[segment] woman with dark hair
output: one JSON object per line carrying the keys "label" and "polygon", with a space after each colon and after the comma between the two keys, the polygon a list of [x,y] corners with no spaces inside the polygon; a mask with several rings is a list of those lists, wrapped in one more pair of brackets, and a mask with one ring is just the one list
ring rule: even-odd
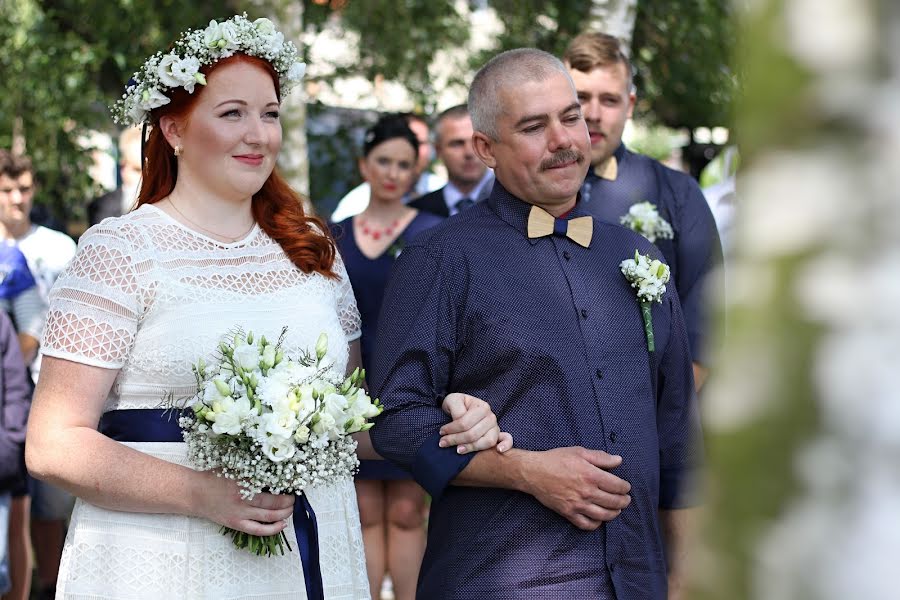
{"label": "woman with dark hair", "polygon": [[[377,321],[391,268],[403,245],[420,232],[439,223],[443,218],[404,205],[403,197],[415,178],[419,142],[403,117],[398,115],[386,115],[366,132],[359,170],[371,189],[368,205],[362,213],[332,226],[339,251],[344,260],[362,318],[362,364],[368,369],[375,347]],[[383,460],[362,460],[356,483],[369,581],[373,599],[378,600],[385,573],[390,573],[396,600],[414,599],[419,566],[424,552],[426,537],[424,523],[426,509],[425,492],[412,478],[410,474]]]}
{"label": "woman with dark hair", "polygon": [[[360,318],[345,270],[323,221],[305,214],[299,197],[274,170],[281,143],[280,98],[303,75],[295,47],[265,19],[250,21],[240,16],[186,33],[168,53],[150,57],[114,109],[120,123],[151,125],[138,207],[129,214],[103,221],[83,234],[76,257],[54,286],[43,344],[44,360],[28,430],[26,460],[33,475],[60,485],[78,497],[61,563],[57,598],[226,599],[369,598],[354,486],[349,482],[304,489],[310,509],[295,509],[295,496],[263,493],[242,500],[237,482],[191,468],[177,423],[160,409],[164,397],[187,398],[197,389],[191,366],[202,358],[212,362],[220,338],[237,326],[274,337],[287,325],[284,348],[288,354],[314,347],[320,332],[328,333],[327,357],[337,370],[359,365]],[[221,525],[256,536],[284,534],[297,553],[261,557],[235,547],[230,537],[219,534]]]}

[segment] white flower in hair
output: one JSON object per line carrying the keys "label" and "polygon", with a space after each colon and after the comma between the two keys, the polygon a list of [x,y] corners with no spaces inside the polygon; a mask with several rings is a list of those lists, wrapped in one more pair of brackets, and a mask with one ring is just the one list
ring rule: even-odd
{"label": "white flower in hair", "polygon": [[294,62],[291,66],[287,74],[287,79],[292,82],[298,82],[302,79],[305,74],[306,64],[302,62]]}
{"label": "white flower in hair", "polygon": [[138,105],[141,109],[148,111],[161,106],[168,104],[171,100],[157,89],[152,88],[143,91],[140,98]]}
{"label": "white flower in hair", "polygon": [[133,76],[123,96],[111,108],[114,120],[121,125],[138,125],[150,118],[150,111],[169,103],[171,90],[181,88],[193,94],[197,85],[206,85],[206,80],[200,70],[236,53],[241,53],[268,61],[278,74],[282,98],[300,81],[305,73],[305,64],[297,60],[298,50],[292,42],[286,40],[270,20],[263,18],[250,22],[243,13],[221,22],[211,21],[206,28],[186,31],[174,44],[172,50],[166,54],[158,53],[150,57]]}
{"label": "white flower in hair", "polygon": [[164,56],[157,69],[159,76],[161,82],[170,87],[184,87],[189,93],[193,93],[195,84],[198,83],[197,77],[200,66],[199,60],[195,57],[181,58],[176,55],[170,54]]}

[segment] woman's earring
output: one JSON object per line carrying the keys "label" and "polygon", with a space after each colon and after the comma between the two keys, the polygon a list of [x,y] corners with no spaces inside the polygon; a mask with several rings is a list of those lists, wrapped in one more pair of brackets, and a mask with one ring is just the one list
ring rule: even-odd
{"label": "woman's earring", "polygon": [[174,151],[174,156],[178,157],[179,156],[183,153],[183,148],[180,144],[175,146]]}

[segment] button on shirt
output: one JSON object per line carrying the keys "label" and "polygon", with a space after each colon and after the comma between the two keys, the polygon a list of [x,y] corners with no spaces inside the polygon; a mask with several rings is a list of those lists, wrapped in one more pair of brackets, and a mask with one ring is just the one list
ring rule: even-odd
{"label": "button on shirt", "polygon": [[[638,300],[619,269],[619,262],[638,251],[659,254],[643,237],[623,227],[596,222],[589,249],[557,235],[528,240],[525,230],[529,205],[512,196],[497,182],[489,199],[417,237],[404,251],[395,266],[385,297],[370,382],[386,408],[370,434],[379,453],[409,470],[432,496],[428,543],[420,574],[418,598],[457,600],[477,598],[590,598],[595,599],[666,598],[666,572],[656,510],[683,506],[683,484],[696,465],[698,432],[688,345],[677,294],[669,292],[652,309],[657,351],[649,354]],[[450,483],[472,458],[438,446],[438,429],[450,420],[440,409],[441,398],[449,392],[468,392],[489,402],[503,429],[513,434],[516,447],[537,451],[577,445],[623,455],[623,465],[612,471],[632,484],[632,503],[615,519],[592,532],[582,531],[526,494],[503,489],[455,486]],[[583,214],[577,206],[571,217]]]}
{"label": "button on shirt", "polygon": [[722,260],[722,250],[714,218],[698,184],[688,175],[666,167],[654,159],[628,151],[623,144],[615,151],[618,167],[616,180],[608,180],[597,176],[593,169],[589,170],[583,189],[583,210],[605,222],[617,224],[633,204],[646,201],[654,204],[662,218],[669,222],[674,231],[674,239],[659,239],[655,242],[672,271],[672,279],[680,297],[694,361],[705,363],[703,343],[707,335],[711,292],[721,294],[721,290],[705,289],[705,278]]}

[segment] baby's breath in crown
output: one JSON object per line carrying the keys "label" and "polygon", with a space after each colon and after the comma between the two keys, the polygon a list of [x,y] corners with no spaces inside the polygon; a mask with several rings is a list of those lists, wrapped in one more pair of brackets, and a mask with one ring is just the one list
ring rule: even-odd
{"label": "baby's breath in crown", "polygon": [[211,21],[206,28],[186,31],[168,53],[159,52],[150,57],[134,75],[122,97],[110,108],[114,119],[120,125],[139,125],[147,119],[151,110],[169,103],[171,98],[165,92],[180,87],[193,94],[196,85],[206,85],[206,80],[200,69],[238,52],[264,59],[271,63],[279,77],[281,92],[283,96],[303,78],[306,64],[297,61],[297,48],[280,33],[269,19],[261,18],[251,22],[245,13],[221,22]]}

